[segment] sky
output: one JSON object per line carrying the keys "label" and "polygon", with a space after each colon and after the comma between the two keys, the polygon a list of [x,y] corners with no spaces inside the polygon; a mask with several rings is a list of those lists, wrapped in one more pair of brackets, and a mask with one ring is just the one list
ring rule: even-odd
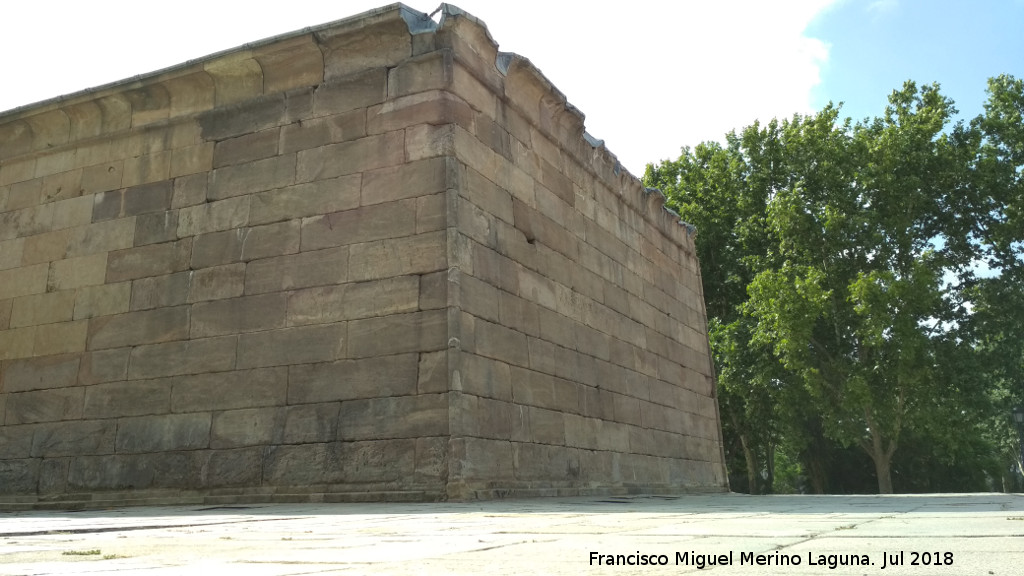
{"label": "sky", "polygon": [[[920,84],[940,82],[944,94],[954,99],[964,119],[981,113],[987,77],[1005,73],[1024,78],[1024,0],[702,0],[635,0],[613,3],[543,0],[456,0],[456,5],[484,21],[501,49],[528,57],[586,116],[586,131],[601,139],[631,173],[640,176],[647,163],[679,157],[681,147],[721,139],[725,133],[754,122],[819,111],[827,102],[843,102],[842,114],[857,119],[882,115],[888,94],[910,78]],[[161,4],[107,0],[50,2],[18,2],[5,6],[0,29],[0,111],[142,74],[264,38],[340,19],[380,6],[385,0],[292,0],[276,3],[224,0],[177,0]],[[438,5],[406,0],[410,8],[431,13]]]}

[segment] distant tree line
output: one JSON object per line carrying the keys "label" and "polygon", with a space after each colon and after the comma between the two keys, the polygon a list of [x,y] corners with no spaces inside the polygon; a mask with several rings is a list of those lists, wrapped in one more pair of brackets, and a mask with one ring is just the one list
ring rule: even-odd
{"label": "distant tree line", "polygon": [[989,80],[983,113],[968,121],[953,121],[958,112],[937,85],[918,86],[911,81],[892,93],[882,116],[855,122],[840,118],[840,108],[831,104],[816,114],[755,124],[727,135],[724,143],[708,142],[683,150],[679,159],[646,166],[644,185],[662,190],[684,221],[695,224],[730,477],[734,491],[835,493],[975,491],[1010,488],[1022,463],[1010,409],[1024,399],[1024,82],[1006,74]]}

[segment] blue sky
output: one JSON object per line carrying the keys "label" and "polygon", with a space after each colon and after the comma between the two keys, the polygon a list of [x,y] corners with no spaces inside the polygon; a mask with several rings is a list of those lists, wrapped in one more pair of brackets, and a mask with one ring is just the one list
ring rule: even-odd
{"label": "blue sky", "polygon": [[[500,49],[529,57],[586,117],[587,131],[604,140],[629,171],[640,176],[646,163],[678,157],[681,146],[722,139],[725,132],[762,120],[818,111],[828,100],[845,102],[843,113],[858,119],[882,114],[887,95],[909,78],[921,83],[939,82],[967,118],[980,114],[986,78],[1003,72],[1024,78],[1024,0],[633,0],[608,6],[581,0],[455,0],[455,4],[486,22]],[[51,0],[47,2],[12,2],[5,6],[0,37],[0,111],[149,72],[260,39],[343,18],[386,4],[389,0],[288,0],[288,10],[244,0],[177,0],[156,10],[132,0]],[[414,9],[431,13],[438,2],[405,1]]]}
{"label": "blue sky", "polygon": [[1005,73],[1024,78],[1024,1],[1006,0],[955,1],[951,0],[887,0],[883,1],[845,1],[827,8],[811,22],[806,31],[807,36],[823,39],[829,46],[828,58],[821,68],[821,83],[812,90],[812,104],[819,109],[829,101],[844,101],[843,114],[857,120],[882,114],[888,94],[909,79],[921,84],[939,82],[944,94],[954,100],[963,118],[972,118],[982,112],[987,78]]}

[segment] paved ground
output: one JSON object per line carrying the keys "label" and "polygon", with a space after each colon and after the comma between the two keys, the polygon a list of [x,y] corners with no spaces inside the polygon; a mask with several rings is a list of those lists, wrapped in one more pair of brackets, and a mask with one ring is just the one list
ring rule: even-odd
{"label": "paved ground", "polygon": [[[728,494],[673,497],[571,498],[428,504],[283,504],[224,507],[154,507],[75,512],[0,512],[0,574],[245,574],[249,575],[350,574],[672,574],[711,573],[717,575],[807,574],[1024,575],[1024,495],[985,494],[876,497],[785,496],[755,497]],[[605,565],[608,559],[637,562],[636,554],[668,564],[664,566]],[[599,554],[602,566],[590,558]]]}

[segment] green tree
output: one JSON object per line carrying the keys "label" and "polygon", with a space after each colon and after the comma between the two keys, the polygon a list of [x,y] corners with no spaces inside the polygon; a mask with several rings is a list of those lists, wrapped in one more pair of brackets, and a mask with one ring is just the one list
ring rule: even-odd
{"label": "green tree", "polygon": [[[976,359],[961,327],[969,324],[973,268],[980,253],[1015,262],[1021,236],[1013,226],[1009,187],[1022,172],[1005,159],[1024,151],[1021,145],[1019,83],[1003,77],[989,100],[1002,103],[971,124],[951,124],[956,111],[935,85],[920,87],[911,82],[892,94],[883,117],[856,124],[839,121],[838,109],[830,105],[818,114],[749,128],[727,137],[727,146],[705,145],[646,171],[645,184],[663,189],[682,217],[699,227],[698,243],[719,376],[723,416],[743,441],[749,476],[759,467],[758,454],[771,463],[772,447],[782,437],[798,453],[816,489],[824,489],[826,454],[835,451],[821,444],[823,436],[843,446],[859,446],[873,463],[880,493],[893,492],[893,460],[908,429],[916,447],[929,446],[946,454],[966,453],[956,446],[977,446],[986,384],[967,369]],[[979,151],[983,142],[999,142],[987,168]],[[972,431],[969,439],[950,434],[951,429]]]}

